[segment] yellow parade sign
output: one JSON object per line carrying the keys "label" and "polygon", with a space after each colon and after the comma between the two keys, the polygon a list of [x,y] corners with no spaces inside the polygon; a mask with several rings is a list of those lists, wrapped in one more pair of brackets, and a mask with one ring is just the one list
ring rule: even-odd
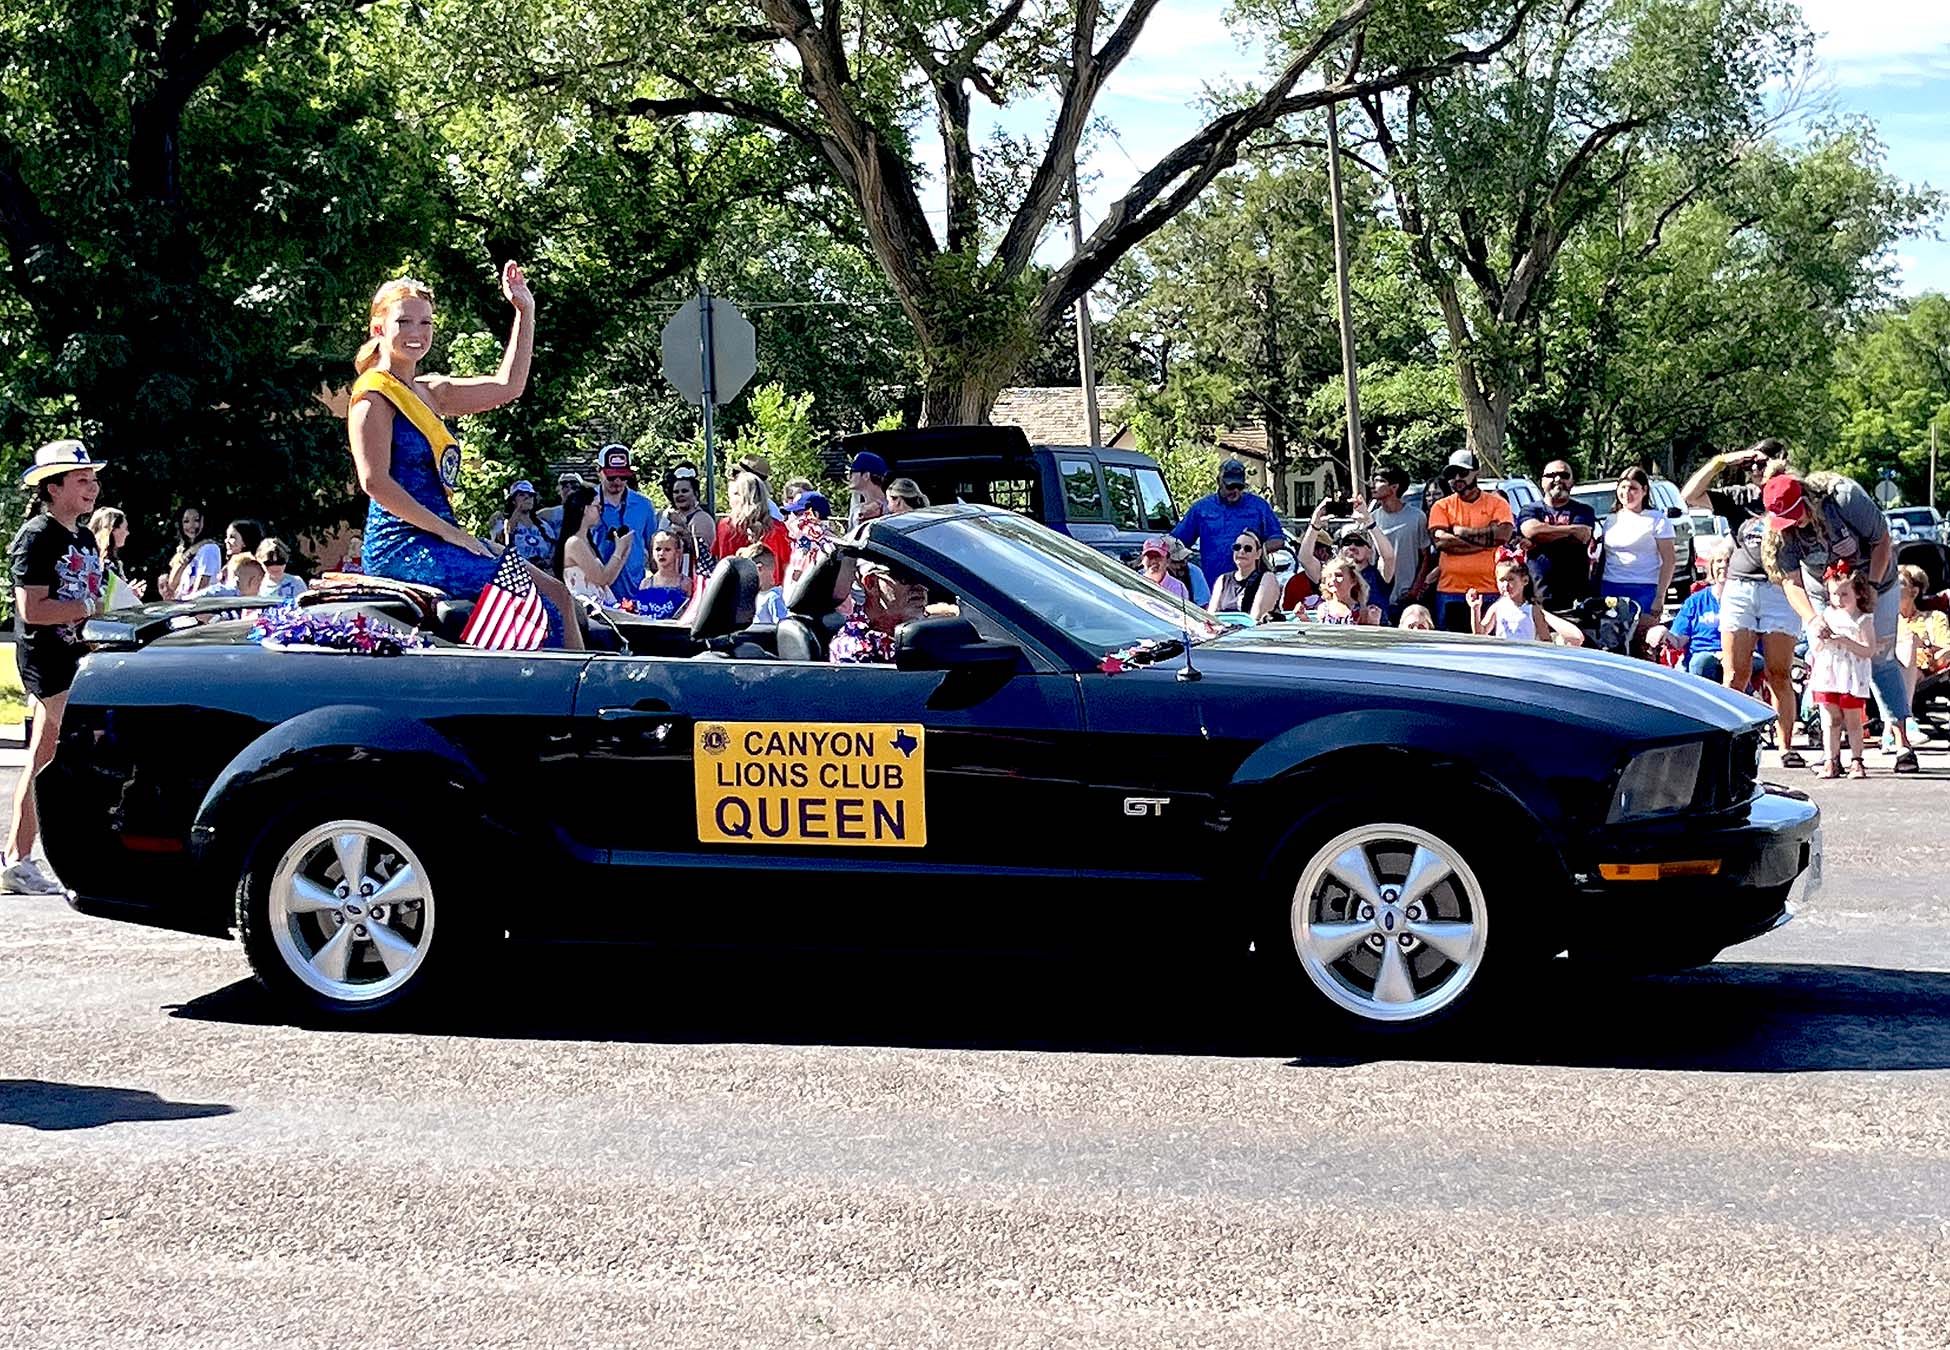
{"label": "yellow parade sign", "polygon": [[915,724],[706,722],[696,725],[694,772],[698,839],[712,843],[886,847],[923,847],[926,842],[925,793],[925,729]]}

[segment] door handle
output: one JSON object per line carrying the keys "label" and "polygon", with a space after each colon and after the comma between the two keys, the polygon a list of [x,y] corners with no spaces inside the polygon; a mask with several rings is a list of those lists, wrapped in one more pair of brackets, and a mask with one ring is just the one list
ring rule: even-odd
{"label": "door handle", "polygon": [[597,710],[598,721],[611,722],[663,717],[670,713],[670,708],[663,700],[647,698],[627,707],[602,707]]}

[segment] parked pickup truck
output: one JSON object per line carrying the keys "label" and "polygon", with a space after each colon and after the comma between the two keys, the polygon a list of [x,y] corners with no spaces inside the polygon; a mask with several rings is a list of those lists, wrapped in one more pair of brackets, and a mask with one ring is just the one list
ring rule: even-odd
{"label": "parked pickup truck", "polygon": [[1146,535],[1168,532],[1181,518],[1157,462],[1146,454],[1103,447],[1031,445],[1020,427],[1011,426],[948,426],[869,433],[843,437],[837,445],[845,458],[870,450],[888,461],[893,476],[912,478],[935,505],[957,502],[992,504],[1013,510],[1124,561],[1135,558]]}

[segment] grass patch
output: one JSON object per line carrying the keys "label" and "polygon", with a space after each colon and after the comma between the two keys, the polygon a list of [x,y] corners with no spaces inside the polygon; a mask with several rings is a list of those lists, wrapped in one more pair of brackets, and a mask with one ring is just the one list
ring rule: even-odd
{"label": "grass patch", "polygon": [[19,725],[25,721],[28,711],[26,697],[19,676],[14,646],[7,644],[5,654],[0,656],[0,725]]}

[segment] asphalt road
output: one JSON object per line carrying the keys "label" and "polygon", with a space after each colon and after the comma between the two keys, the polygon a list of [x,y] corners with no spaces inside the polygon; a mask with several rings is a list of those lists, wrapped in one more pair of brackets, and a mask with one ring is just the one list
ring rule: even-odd
{"label": "asphalt road", "polygon": [[1315,1336],[1350,1345],[1950,1345],[1950,846],[1943,841],[1950,761],[1930,754],[1924,779],[1821,784],[1830,885],[1796,923],[1697,973],[1625,982],[1557,966],[1504,1017],[1429,1044],[1298,1042],[1230,980],[1013,962],[659,960],[562,952],[523,967],[493,1010],[395,1033],[319,1032],[280,1024],[247,981],[235,946],[85,919],[46,899],[0,899],[0,1346],[680,1345],[1242,1345]]}

